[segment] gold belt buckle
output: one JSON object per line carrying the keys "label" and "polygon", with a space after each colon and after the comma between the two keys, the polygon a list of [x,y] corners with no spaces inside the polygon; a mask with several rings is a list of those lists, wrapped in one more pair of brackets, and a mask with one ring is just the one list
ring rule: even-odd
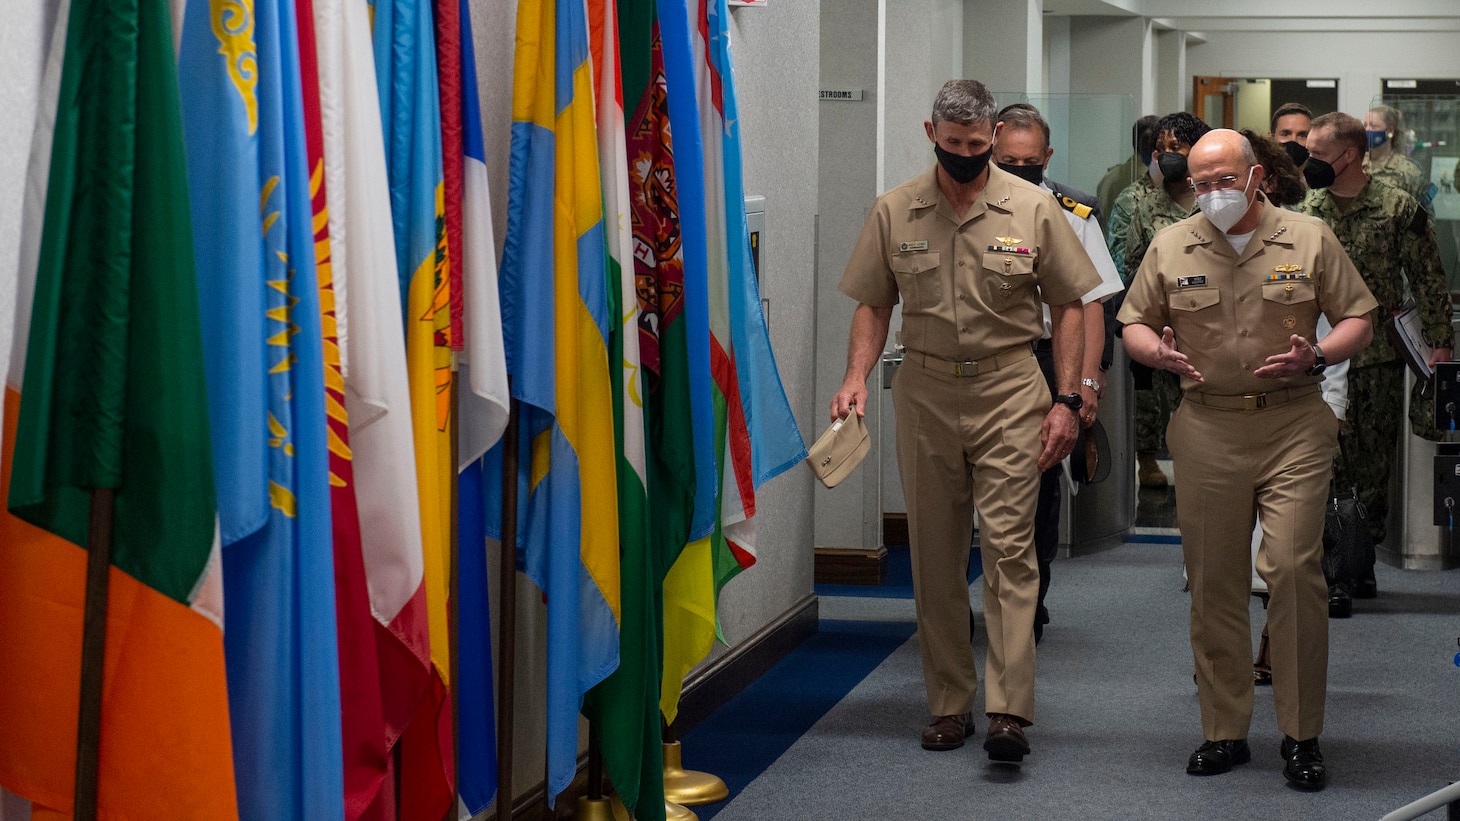
{"label": "gold belt buckle", "polygon": [[1257,394],[1248,394],[1243,396],[1244,410],[1249,411],[1253,411],[1263,409],[1267,406],[1267,393],[1259,393]]}
{"label": "gold belt buckle", "polygon": [[978,361],[967,360],[961,363],[955,363],[954,370],[954,375],[959,376],[976,376],[978,372]]}

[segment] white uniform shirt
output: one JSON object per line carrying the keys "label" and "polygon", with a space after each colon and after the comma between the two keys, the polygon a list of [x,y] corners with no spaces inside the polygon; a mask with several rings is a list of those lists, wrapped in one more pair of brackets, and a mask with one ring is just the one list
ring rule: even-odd
{"label": "white uniform shirt", "polygon": [[[1118,274],[1099,225],[1093,213],[1083,218],[1062,207],[1062,211],[1084,248],[1101,279],[1101,284],[1085,293],[1081,298],[1083,304],[1105,299],[1123,290],[1123,284]],[[1048,305],[1043,305],[1044,340],[1052,337],[1052,321]],[[1047,183],[1041,183],[1041,188],[1053,194]]]}

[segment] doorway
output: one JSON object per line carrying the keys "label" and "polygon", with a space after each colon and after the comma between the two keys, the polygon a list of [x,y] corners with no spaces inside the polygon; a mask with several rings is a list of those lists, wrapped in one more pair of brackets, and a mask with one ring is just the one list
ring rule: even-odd
{"label": "doorway", "polygon": [[1338,109],[1338,80],[1326,78],[1281,79],[1263,78],[1238,78],[1198,74],[1193,80],[1192,113],[1213,127],[1239,129],[1248,128],[1265,135],[1270,129],[1271,112],[1280,105],[1292,102],[1301,103],[1310,109],[1315,117]]}

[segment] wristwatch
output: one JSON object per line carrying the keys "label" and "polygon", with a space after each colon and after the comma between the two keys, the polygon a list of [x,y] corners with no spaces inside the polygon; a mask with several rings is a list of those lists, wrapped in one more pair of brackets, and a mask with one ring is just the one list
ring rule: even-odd
{"label": "wristwatch", "polygon": [[1088,387],[1098,396],[1101,390],[1101,384],[1096,380],[1092,378],[1083,378],[1080,383],[1083,386]]}
{"label": "wristwatch", "polygon": [[1325,370],[1327,365],[1325,356],[1320,347],[1316,344],[1310,345],[1315,358],[1314,364],[1306,370],[1306,374],[1312,376],[1317,376],[1322,374]]}
{"label": "wristwatch", "polygon": [[1065,405],[1075,412],[1078,412],[1083,406],[1083,397],[1078,393],[1055,395],[1053,402]]}

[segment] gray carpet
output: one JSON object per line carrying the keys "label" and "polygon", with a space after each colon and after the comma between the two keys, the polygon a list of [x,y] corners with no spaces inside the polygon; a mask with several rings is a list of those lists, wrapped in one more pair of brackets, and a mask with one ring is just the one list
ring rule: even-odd
{"label": "gray carpet", "polygon": [[[1460,777],[1460,736],[1456,713],[1460,671],[1452,662],[1460,629],[1460,574],[1408,572],[1378,567],[1379,599],[1357,602],[1353,619],[1330,621],[1331,646],[1327,725],[1321,740],[1331,775],[1329,789],[1312,795],[1289,789],[1282,778],[1270,688],[1258,688],[1251,732],[1254,760],[1225,775],[1205,778],[1186,776],[1183,765],[1201,736],[1187,633],[1189,601],[1182,587],[1179,546],[1131,543],[1103,554],[1057,561],[1049,603],[1053,620],[1039,649],[1036,724],[1028,730],[1033,752],[1020,766],[990,764],[983,750],[982,698],[975,707],[978,734],[961,750],[937,753],[920,750],[917,735],[927,720],[916,636],[891,655],[770,767],[715,815],[717,821],[876,818],[1030,819],[1071,818],[1105,819],[1242,818],[1267,819],[1375,819]],[[912,602],[906,600],[822,598],[822,617],[842,619],[913,620]],[[1254,638],[1264,620],[1261,605],[1253,599]],[[979,668],[983,666],[983,642],[975,640]]]}

